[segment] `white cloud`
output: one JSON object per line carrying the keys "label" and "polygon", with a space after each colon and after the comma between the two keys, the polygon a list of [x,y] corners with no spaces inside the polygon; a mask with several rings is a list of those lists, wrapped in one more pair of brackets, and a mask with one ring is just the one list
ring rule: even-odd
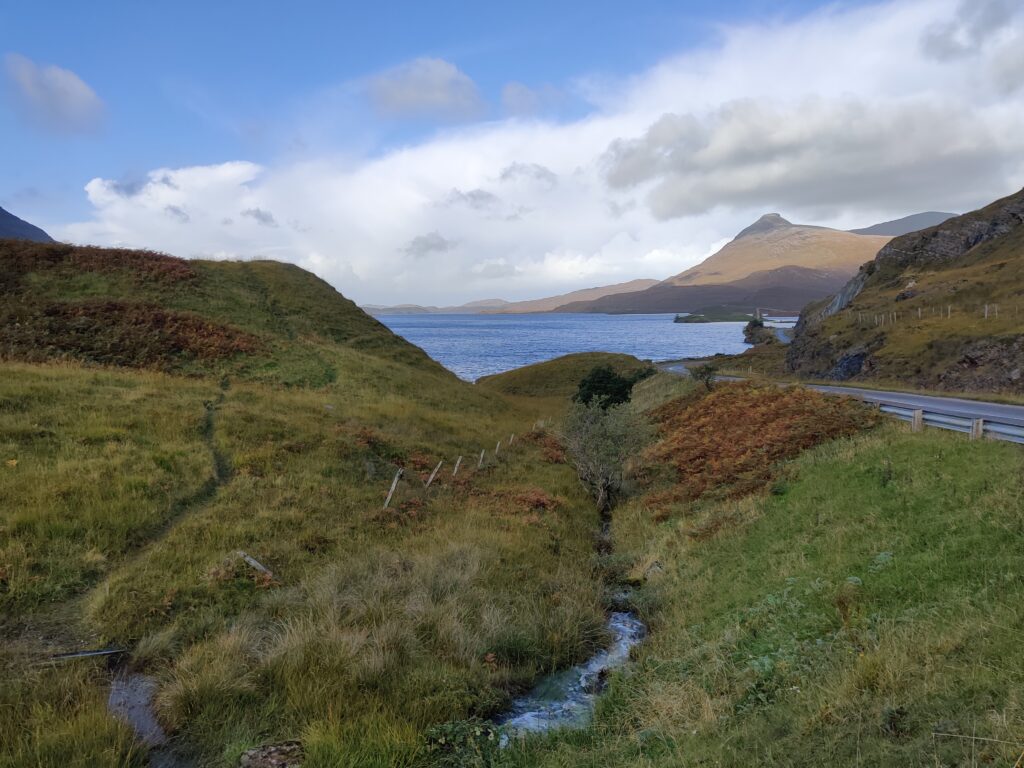
{"label": "white cloud", "polygon": [[483,102],[476,85],[472,79],[450,62],[435,58],[419,58],[373,77],[368,82],[367,91],[374,108],[382,115],[390,117],[402,117],[407,116],[449,119],[462,119],[474,117],[483,111]]}
{"label": "white cloud", "polygon": [[[500,293],[506,299],[528,298],[640,277],[666,277],[691,266],[764,212],[778,210],[790,220],[849,228],[925,210],[966,210],[1012,191],[1024,184],[1024,90],[1017,66],[1024,25],[1018,12],[993,26],[972,22],[954,0],[895,0],[857,8],[834,7],[792,22],[726,28],[712,45],[671,58],[623,82],[591,81],[584,85],[593,111],[573,121],[513,118],[447,129],[415,144],[358,159],[344,152],[261,166],[243,162],[153,171],[143,184],[124,185],[97,178],[86,187],[95,211],[93,219],[55,233],[72,240],[157,248],[182,255],[285,258],[315,271],[361,302],[450,304]],[[969,51],[944,59],[927,50],[926,38],[943,24],[966,24],[980,33],[953,32],[955,39],[973,40]],[[395,110],[417,104],[403,87],[387,91]],[[277,226],[267,227],[243,211],[269,212]],[[443,61],[437,70],[459,83],[465,76]],[[430,95],[415,109],[452,101]],[[188,213],[188,222],[168,213],[170,205]]]}
{"label": "white cloud", "polygon": [[40,66],[24,56],[14,53],[5,55],[5,68],[8,80],[19,103],[29,117],[49,129],[61,133],[80,133],[94,131],[103,119],[104,105],[92,88],[73,72],[54,65]]}

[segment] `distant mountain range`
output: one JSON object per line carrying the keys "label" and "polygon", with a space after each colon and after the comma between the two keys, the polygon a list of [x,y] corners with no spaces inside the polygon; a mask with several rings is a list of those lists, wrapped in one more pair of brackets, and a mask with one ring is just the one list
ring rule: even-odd
{"label": "distant mountain range", "polygon": [[18,239],[39,242],[53,242],[52,238],[43,230],[0,208],[0,239]]}
{"label": "distant mountain range", "polygon": [[941,224],[958,215],[946,212],[924,212],[877,224],[865,228],[849,230],[853,233],[864,235],[878,235],[894,237],[900,236]]}
{"label": "distant mountain range", "polygon": [[550,312],[625,313],[699,312],[704,310],[753,312],[757,308],[796,313],[804,306],[836,291],[891,238],[941,223],[957,214],[926,212],[849,231],[791,223],[777,213],[766,214],[740,232],[731,242],[701,263],[663,281],[639,280],[578,291],[530,301],[508,302],[497,298],[451,307],[433,307],[414,305],[382,306],[370,305],[363,308],[373,314],[479,313],[493,314]]}
{"label": "distant mountain range", "polygon": [[393,314],[426,314],[439,313],[462,314],[502,314],[551,312],[568,303],[590,301],[615,294],[641,291],[659,283],[655,279],[638,279],[623,283],[579,290],[565,294],[533,300],[510,302],[499,299],[492,299],[472,302],[458,306],[442,307],[412,305],[408,304],[392,306],[368,305],[361,307],[367,312],[374,315]]}
{"label": "distant mountain range", "polygon": [[776,213],[768,213],[741,231],[731,242],[701,263],[646,290],[564,305],[557,312],[637,313],[699,312],[710,307],[749,312],[759,308],[795,313],[808,303],[834,292],[856,272],[860,265],[869,260],[888,242],[889,237],[862,235],[823,227],[793,224]]}

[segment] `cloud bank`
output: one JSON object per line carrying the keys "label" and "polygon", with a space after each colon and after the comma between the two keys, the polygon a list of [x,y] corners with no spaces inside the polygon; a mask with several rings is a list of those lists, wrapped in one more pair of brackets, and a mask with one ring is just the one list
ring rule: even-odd
{"label": "cloud bank", "polygon": [[[282,258],[314,270],[358,302],[447,304],[493,295],[515,300],[641,277],[667,277],[696,263],[764,212],[778,210],[791,220],[848,228],[924,210],[967,210],[1024,185],[1024,20],[1016,4],[995,0],[896,0],[858,8],[835,7],[787,22],[723,28],[713,44],[675,56],[622,81],[582,78],[569,86],[591,105],[585,116],[566,121],[526,117],[538,104],[523,88],[505,88],[507,118],[447,127],[417,142],[356,160],[342,151],[263,166],[245,162],[152,171],[144,183],[127,188],[96,178],[86,187],[95,217],[58,233],[75,241],[155,247],[184,256]],[[480,91],[465,73],[441,59],[421,59],[371,79],[369,94],[377,109],[390,117],[433,115],[441,121],[483,114]]]}
{"label": "cloud bank", "polygon": [[3,58],[8,82],[18,103],[28,117],[53,132],[70,134],[91,132],[99,126],[103,118],[104,106],[97,94],[74,72],[54,65],[40,66],[28,58],[16,53],[9,53]]}

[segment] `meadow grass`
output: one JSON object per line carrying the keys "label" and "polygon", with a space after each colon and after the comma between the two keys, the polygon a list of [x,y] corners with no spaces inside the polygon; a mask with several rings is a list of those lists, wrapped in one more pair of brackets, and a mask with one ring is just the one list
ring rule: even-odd
{"label": "meadow grass", "polygon": [[785,466],[770,491],[741,498],[674,505],[667,518],[640,496],[618,511],[613,522],[618,549],[632,559],[632,577],[644,585],[637,603],[652,628],[648,641],[638,649],[634,668],[615,676],[590,730],[527,742],[507,764],[528,766],[839,765],[937,765],[1012,764],[1024,750],[1024,652],[1018,639],[1024,626],[1024,579],[1019,550],[1024,530],[1024,466],[1020,449],[1006,443],[977,442],[936,430],[913,435],[900,425],[818,446]]}
{"label": "meadow grass", "polygon": [[[145,750],[103,707],[111,674],[103,660],[44,663],[51,653],[110,644],[131,649],[130,665],[158,678],[157,714],[166,728],[206,765],[234,765],[243,750],[263,742],[299,737],[309,746],[309,765],[407,765],[421,753],[424,730],[438,723],[494,713],[539,674],[581,661],[605,640],[602,573],[591,557],[597,516],[569,467],[545,457],[546,438],[526,439],[537,413],[429,367],[421,369],[351,348],[323,345],[322,359],[344,375],[317,389],[58,365],[3,364],[0,388],[2,450],[3,628],[9,639],[0,655],[6,682],[0,697],[0,765],[128,765],[144,759]],[[389,510],[381,507],[396,468],[406,470]],[[266,578],[238,558],[242,549],[274,572]],[[422,484],[440,460],[445,462],[429,491]],[[458,477],[450,476],[458,455],[464,456]]]}

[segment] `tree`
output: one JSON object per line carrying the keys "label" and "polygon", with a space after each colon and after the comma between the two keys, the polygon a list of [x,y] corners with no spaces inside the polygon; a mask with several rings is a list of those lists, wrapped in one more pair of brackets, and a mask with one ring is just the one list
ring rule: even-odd
{"label": "tree", "polygon": [[690,375],[699,383],[703,383],[709,392],[713,389],[718,369],[714,364],[704,364],[699,366],[689,369]]}
{"label": "tree", "polygon": [[609,366],[599,366],[591,370],[579,383],[577,392],[573,397],[573,401],[584,404],[588,404],[595,400],[599,400],[604,408],[627,402],[630,398],[632,387],[639,381],[653,374],[655,370],[651,367],[641,369],[628,376],[622,376]]}
{"label": "tree", "polygon": [[594,498],[605,525],[622,491],[626,476],[627,461],[642,448],[647,439],[647,427],[627,404],[607,405],[595,397],[586,403],[576,402],[570,408],[565,421],[563,440],[571,461],[582,483]]}

